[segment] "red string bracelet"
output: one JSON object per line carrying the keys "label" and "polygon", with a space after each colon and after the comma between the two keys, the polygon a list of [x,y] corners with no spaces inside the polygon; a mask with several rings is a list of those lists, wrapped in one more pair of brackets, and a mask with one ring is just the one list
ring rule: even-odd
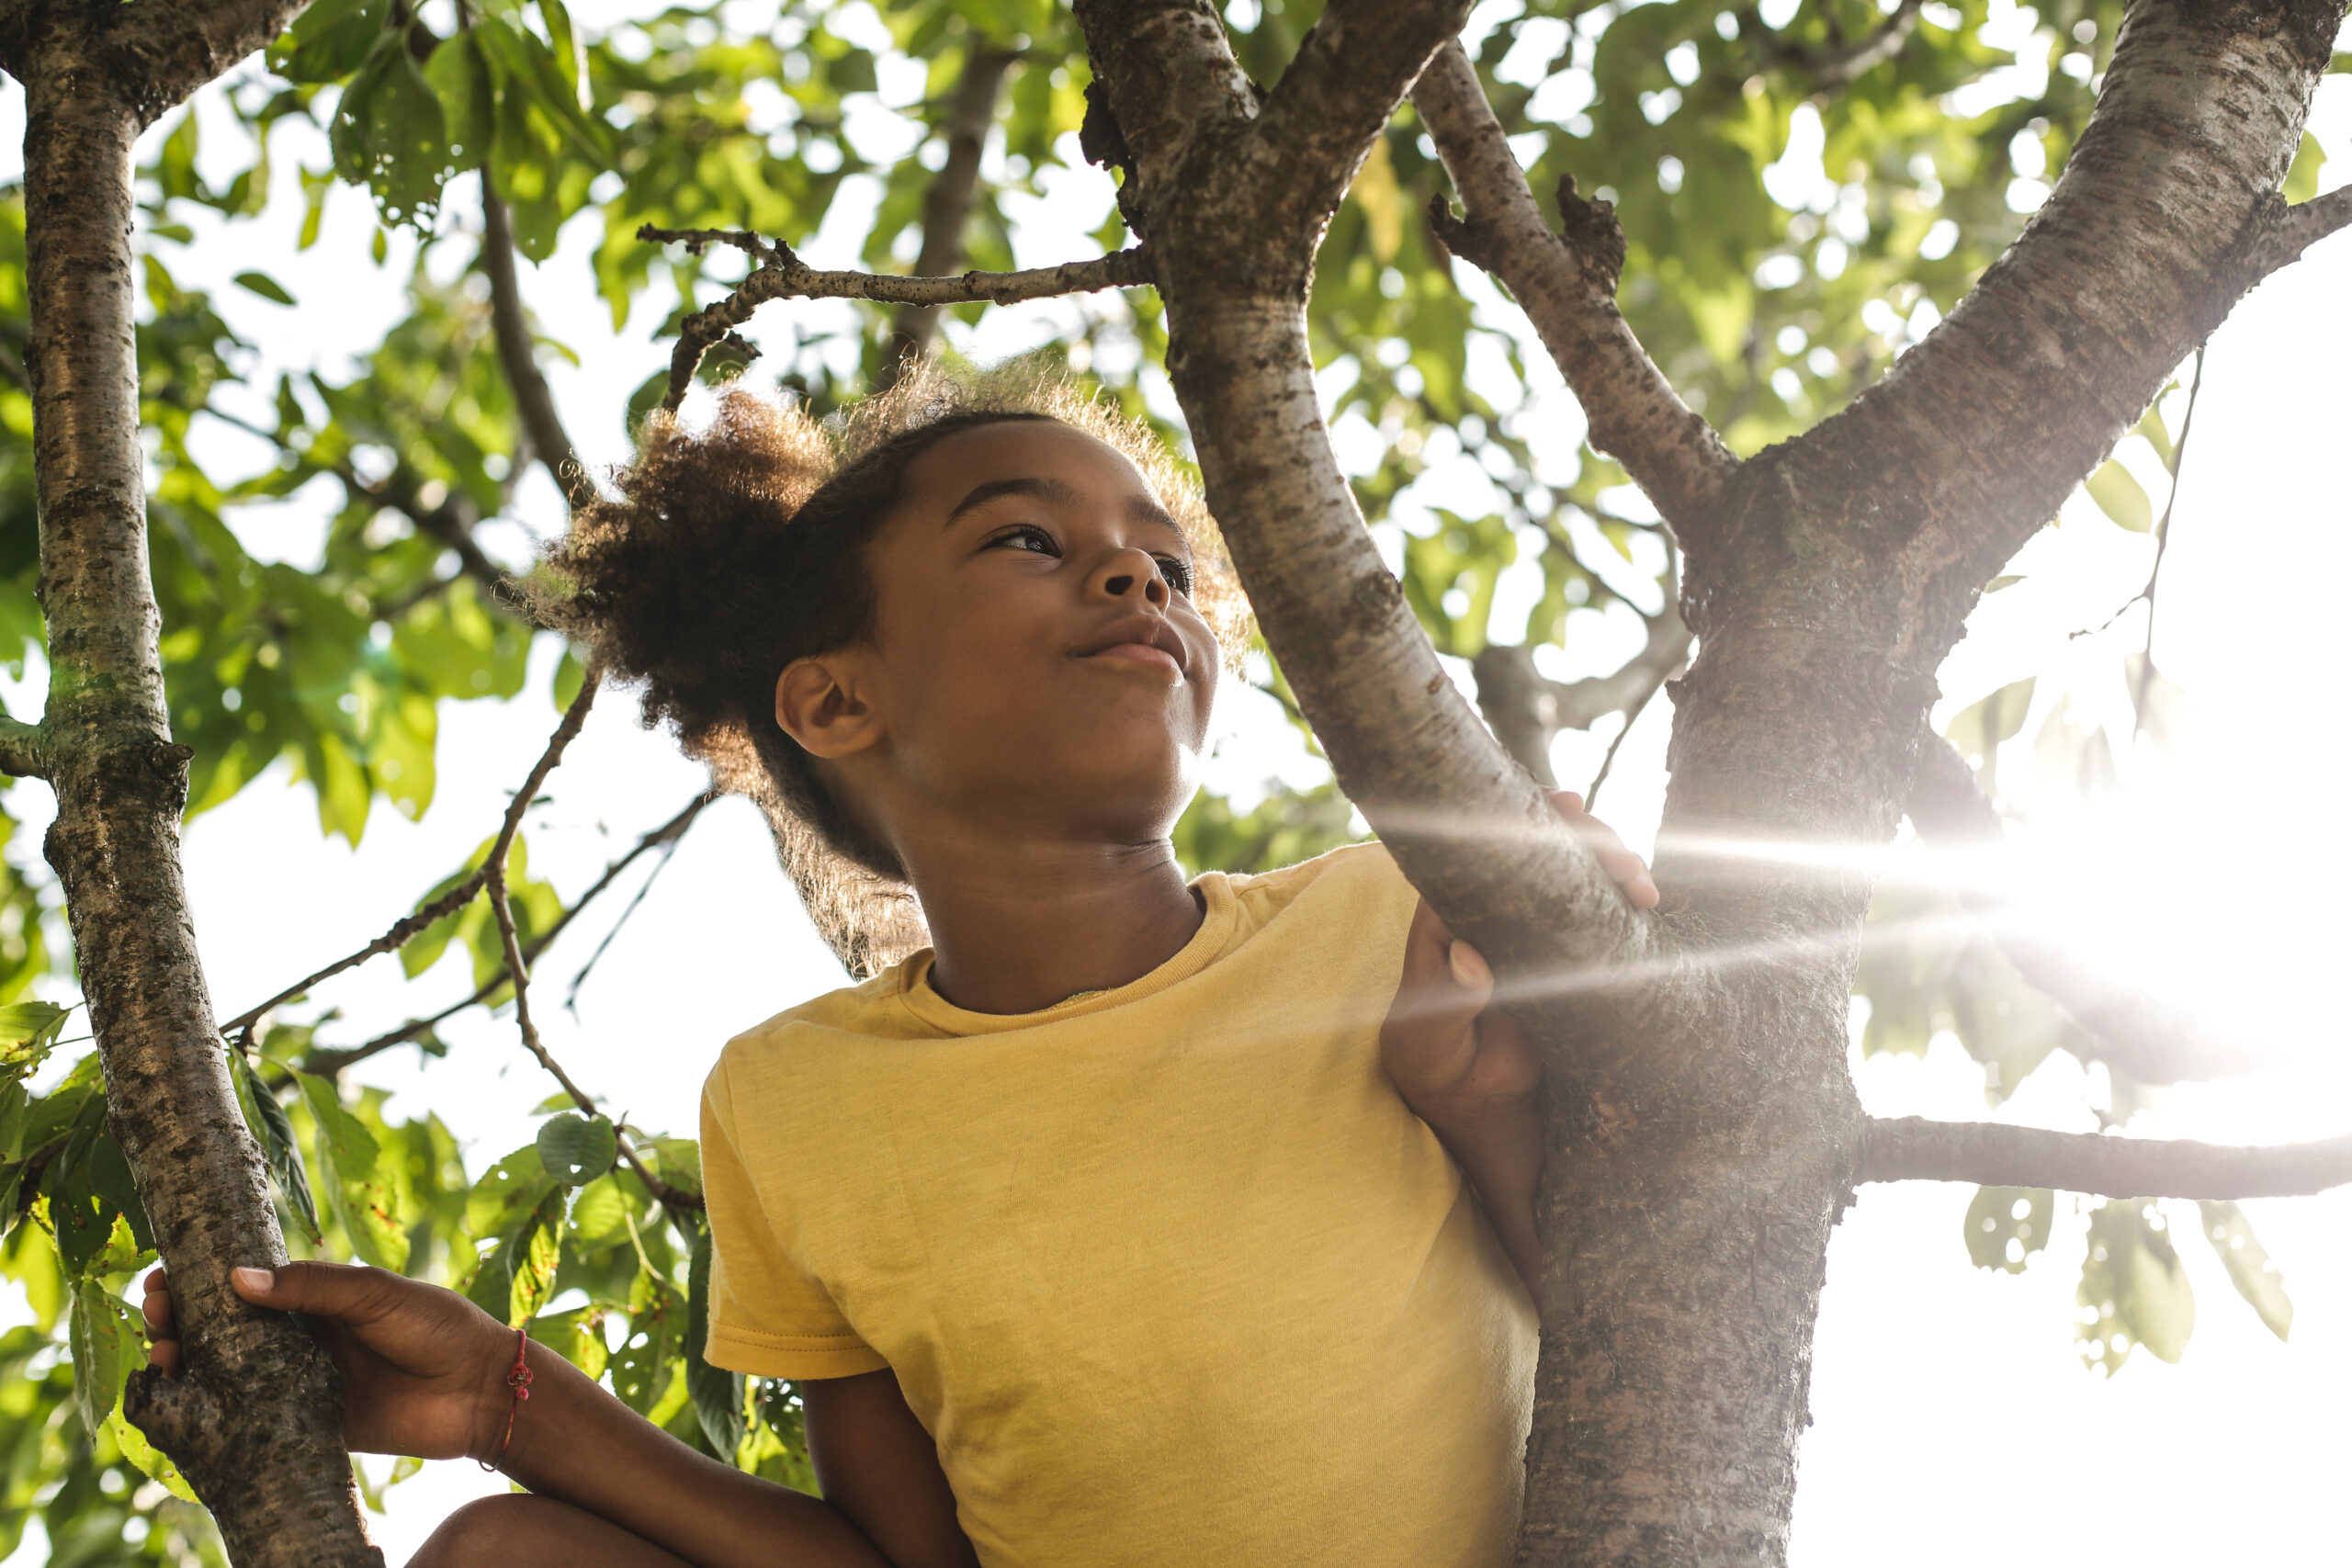
{"label": "red string bracelet", "polygon": [[478,1461],[484,1472],[496,1472],[503,1463],[511,1442],[516,1416],[521,1404],[530,1397],[529,1388],[534,1377],[526,1361],[527,1334],[525,1328],[518,1327],[515,1361],[503,1379],[513,1393],[506,1427],[496,1455],[491,1460]]}

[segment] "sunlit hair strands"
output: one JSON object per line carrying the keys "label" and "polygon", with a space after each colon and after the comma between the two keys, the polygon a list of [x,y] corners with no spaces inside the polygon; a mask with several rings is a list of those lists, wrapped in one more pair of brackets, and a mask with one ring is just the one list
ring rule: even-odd
{"label": "sunlit hair strands", "polygon": [[1201,496],[1151,432],[1054,367],[1029,359],[979,373],[925,362],[888,391],[820,423],[792,403],[739,384],[723,390],[707,424],[659,412],[649,422],[636,461],[611,475],[616,496],[582,505],[526,589],[537,618],[589,648],[616,680],[639,683],[645,723],[669,725],[685,752],[708,763],[718,787],[756,800],[769,818],[782,860],[818,929],[854,975],[867,976],[926,942],[923,920],[893,855],[831,797],[808,755],[774,720],[775,680],[787,664],[868,636],[876,604],[864,546],[896,503],[907,468],[936,441],[957,431],[1001,421],[1053,420],[1086,432],[1131,459],[1184,530],[1195,551],[1194,603],[1231,658],[1246,642],[1249,614]]}

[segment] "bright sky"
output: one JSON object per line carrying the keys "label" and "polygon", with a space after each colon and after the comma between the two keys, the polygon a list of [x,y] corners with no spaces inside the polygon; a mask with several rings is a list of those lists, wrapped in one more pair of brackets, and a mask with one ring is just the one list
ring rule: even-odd
{"label": "bright sky", "polygon": [[[1820,1326],[1792,1559],[1802,1568],[1864,1568],[1897,1552],[1917,1568],[1989,1560],[2314,1560],[2341,1551],[2342,1412],[2352,1404],[2352,1194],[2246,1205],[2298,1307],[2291,1345],[2278,1344],[2233,1292],[2213,1253],[2181,1228],[2200,1323],[2179,1366],[2138,1354],[2112,1383],[2084,1372],[2072,1347],[2079,1221],[2016,1279],[1973,1269],[1960,1243],[1966,1187],[1869,1188],[1837,1233]],[[2192,694],[2197,728],[2183,754],[2122,757],[2129,795],[2096,814],[2051,811],[2022,829],[2062,922],[2172,994],[2228,1008],[2256,1037],[2296,1042],[2296,1064],[2258,1077],[2175,1091],[2134,1130],[2260,1142],[2329,1134],[2352,1122],[2352,1086],[2334,977],[2352,836],[2344,826],[2328,677],[2341,657],[2333,624],[2301,587],[2352,578],[2338,457],[2352,346],[2352,238],[2337,236],[2245,302],[2214,342],[2165,570],[2157,661]],[[644,1125],[691,1132],[700,1078],[726,1037],[840,979],[781,878],[755,814],[732,801],[705,817],[568,1013],[560,998],[619,905],[585,920],[539,966],[548,1046],[583,1083]],[[421,824],[379,810],[359,850],[321,840],[310,792],[266,779],[190,827],[187,870],[215,1002],[228,1014],[376,934],[483,838],[554,724],[543,660],[523,698],[444,707],[439,798]],[[2103,620],[2145,581],[2150,546],[2079,502],[2020,558],[2028,581],[1987,601],[1945,671],[1942,718],[2008,680],[2042,678],[2011,769],[2023,769],[2044,714],[2064,695],[2111,725],[2125,708],[2120,664],[2145,627],[2136,610],[2098,638],[2066,635]],[[322,244],[294,254],[293,146],[280,143],[273,215],[219,243],[219,223],[191,213],[197,243],[160,247],[183,284],[203,287],[266,364],[341,370],[395,319],[408,247],[369,271],[360,199],[336,191]],[[528,827],[533,869],[571,892],[699,788],[699,775],[615,696],[600,705]],[[544,326],[582,355],[550,374],[572,436],[591,463],[624,457],[620,401],[662,358],[647,308],[618,335],[585,285],[591,221],[524,283]],[[552,1089],[517,1047],[509,1021],[474,1015],[449,1025],[447,1060],[391,1053],[358,1075],[452,1125],[477,1170],[526,1140],[528,1111]],[[1980,1072],[1948,1038],[1925,1059],[1858,1062],[1863,1099],[1879,1114],[1984,1115]],[[1305,783],[1315,767],[1264,703],[1228,702],[1213,776],[1238,788],[1274,773]],[[1109,188],[1089,173],[1016,209],[1024,265],[1084,254]],[[467,1464],[438,1464],[394,1491],[377,1534],[398,1563],[452,1506],[503,1484]],[[1658,703],[1624,745],[1604,811],[1639,846],[1656,832],[1668,706]],[[357,1039],[464,987],[453,960],[412,989],[380,962],[327,992]],[[2054,1058],[1997,1116],[2085,1130],[2103,1081]],[[316,499],[239,519],[253,549],[314,559],[323,515]],[[514,526],[490,529],[487,544],[514,563],[560,518],[554,490],[535,475]],[[1560,673],[1589,673],[1629,651],[1635,627],[1582,616]],[[2335,159],[2323,189],[2352,169],[2352,79],[2326,83],[2315,125]],[[967,347],[989,357],[1026,347],[1068,301],[999,313]],[[809,258],[850,265],[872,203],[852,193]],[[1565,780],[1589,778],[1610,735],[1564,737],[1557,758]],[[302,303],[286,310],[227,285],[231,274],[266,268]],[[1417,500],[1460,505],[1482,482],[1457,468],[1435,473]],[[38,784],[8,796],[32,847],[50,807]],[[258,466],[259,448],[223,428],[213,436],[224,469]],[[20,141],[22,96],[0,91],[0,148]],[[901,118],[876,105],[863,136],[903,147]],[[1570,451],[1581,423],[1556,392],[1543,406]],[[771,306],[754,331],[788,348],[790,313]],[[1774,182],[1792,205],[1807,200],[1807,170],[1792,164]],[[1513,313],[1464,269],[1498,325]],[[36,1535],[6,1564],[22,1568],[45,1555]],[[31,689],[5,693],[19,716],[39,710]],[[460,266],[472,247],[461,240],[437,264]],[[804,326],[841,307],[802,307]]]}

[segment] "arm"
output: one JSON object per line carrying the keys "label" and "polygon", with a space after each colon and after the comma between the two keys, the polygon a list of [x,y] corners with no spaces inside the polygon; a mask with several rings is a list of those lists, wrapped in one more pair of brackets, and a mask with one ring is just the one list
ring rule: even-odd
{"label": "arm", "polygon": [[[1533,1222],[1533,1202],[1544,1163],[1540,1111],[1542,1064],[1516,1021],[1494,1002],[1494,975],[1477,951],[1453,939],[1435,911],[1422,900],[1412,919],[1397,995],[1380,1032],[1383,1063],[1406,1102],[1437,1134],[1463,1170],[1507,1254],[1533,1294],[1538,1287],[1541,1250]],[[1583,813],[1580,795],[1556,791],[1553,804],[1591,843],[1602,864],[1636,908],[1654,908],[1660,897],[1644,864],[1605,825]]]}
{"label": "arm", "polygon": [[[812,1451],[825,1431],[827,1450],[813,1456],[856,1501],[854,1510],[763,1482],[696,1452],[636,1415],[558,1354],[534,1342],[526,1348],[533,1382],[506,1440],[514,1335],[459,1295],[382,1270],[311,1262],[232,1273],[236,1292],[259,1306],[303,1312],[335,1358],[345,1378],[346,1438],[356,1450],[489,1460],[537,1495],[570,1504],[700,1568],[964,1568],[972,1562],[946,1498],[945,1535],[938,1528],[946,1486],[933,1451],[888,1373],[874,1374],[888,1386],[843,1402],[820,1382],[809,1399]],[[145,1308],[154,1364],[170,1373],[179,1362],[167,1282],[161,1269],[149,1276]]]}

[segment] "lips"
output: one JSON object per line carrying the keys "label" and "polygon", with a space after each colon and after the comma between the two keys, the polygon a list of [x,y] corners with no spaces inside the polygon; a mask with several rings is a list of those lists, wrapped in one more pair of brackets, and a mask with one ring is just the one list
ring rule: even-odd
{"label": "lips", "polygon": [[1189,661],[1184,644],[1170,624],[1158,615],[1137,614],[1121,617],[1071,651],[1074,658],[1107,658],[1172,666],[1180,675],[1188,672]]}

